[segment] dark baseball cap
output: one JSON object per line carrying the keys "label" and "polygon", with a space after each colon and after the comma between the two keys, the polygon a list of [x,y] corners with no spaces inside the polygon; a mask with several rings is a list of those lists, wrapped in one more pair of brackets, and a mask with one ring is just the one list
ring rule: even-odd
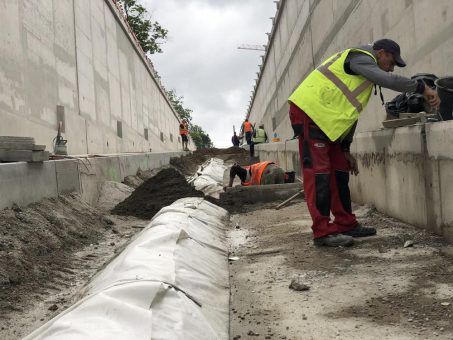
{"label": "dark baseball cap", "polygon": [[400,51],[400,46],[394,41],[390,39],[382,39],[375,41],[373,44],[373,49],[376,50],[384,49],[387,52],[391,53],[393,56],[395,60],[396,65],[400,67],[405,67],[406,65],[405,61],[401,58]]}

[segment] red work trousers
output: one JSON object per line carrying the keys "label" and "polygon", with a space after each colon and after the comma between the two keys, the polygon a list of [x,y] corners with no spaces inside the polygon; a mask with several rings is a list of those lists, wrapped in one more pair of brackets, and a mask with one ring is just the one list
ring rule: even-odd
{"label": "red work trousers", "polygon": [[[292,103],[290,110],[299,110],[298,114],[302,114],[303,120],[303,131],[299,138],[299,151],[303,174],[304,184],[305,198],[313,223],[312,227],[314,238],[318,238],[332,234],[344,232],[351,230],[356,227],[358,223],[355,216],[352,212],[351,201],[349,187],[349,173],[350,167],[341,148],[340,142],[332,142],[306,114]],[[334,217],[333,221],[330,220],[330,211]]]}

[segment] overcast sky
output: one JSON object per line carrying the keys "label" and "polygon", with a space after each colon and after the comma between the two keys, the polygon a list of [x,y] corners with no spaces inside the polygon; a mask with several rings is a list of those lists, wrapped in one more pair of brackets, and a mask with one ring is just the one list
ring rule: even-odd
{"label": "overcast sky", "polygon": [[264,45],[267,41],[266,32],[270,32],[272,26],[270,18],[275,15],[276,6],[273,0],[141,0],[151,14],[153,21],[157,21],[169,31],[169,39],[162,47],[163,53],[151,57],[166,89],[175,89],[177,94],[184,97],[184,106],[193,110],[193,122],[201,126],[210,136],[216,147],[231,147],[232,128],[234,123],[237,132],[245,116],[259,63],[264,52],[236,49],[241,44]]}

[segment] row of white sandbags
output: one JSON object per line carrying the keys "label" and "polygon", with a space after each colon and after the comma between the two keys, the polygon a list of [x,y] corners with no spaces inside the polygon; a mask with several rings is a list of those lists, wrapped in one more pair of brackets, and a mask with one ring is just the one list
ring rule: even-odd
{"label": "row of white sandbags", "polygon": [[86,289],[86,297],[29,335],[26,339],[107,339],[111,340],[120,339],[227,339],[229,320],[229,295],[228,254],[225,232],[228,216],[227,211],[201,198],[185,198],[177,201],[171,205],[162,209],[132,243],[101,272],[92,281]]}
{"label": "row of white sandbags", "polygon": [[193,183],[196,190],[202,191],[206,195],[208,195],[218,199],[220,194],[223,190],[224,185],[223,180],[224,173],[227,167],[224,164],[224,160],[216,158],[211,158],[201,165],[194,176],[189,179],[189,183]]}

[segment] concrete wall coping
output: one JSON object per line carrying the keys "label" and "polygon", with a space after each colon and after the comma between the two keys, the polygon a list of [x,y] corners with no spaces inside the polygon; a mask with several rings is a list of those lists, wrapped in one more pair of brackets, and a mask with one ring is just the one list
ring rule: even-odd
{"label": "concrete wall coping", "polygon": [[171,158],[182,156],[186,152],[178,152],[146,153],[107,155],[100,157],[54,160],[37,163],[16,162],[12,163],[0,163],[0,209],[10,207],[14,204],[22,206],[37,202],[43,199],[73,192],[81,193],[83,199],[93,205],[98,201],[100,185],[105,181],[123,181],[126,176],[135,175],[139,169],[144,171],[161,167],[169,164]]}
{"label": "concrete wall coping", "polygon": [[284,151],[285,149],[285,144],[286,146],[286,150],[289,151],[298,151],[298,139],[293,139],[287,141],[266,143],[258,144],[255,145],[255,150],[277,151]]}

